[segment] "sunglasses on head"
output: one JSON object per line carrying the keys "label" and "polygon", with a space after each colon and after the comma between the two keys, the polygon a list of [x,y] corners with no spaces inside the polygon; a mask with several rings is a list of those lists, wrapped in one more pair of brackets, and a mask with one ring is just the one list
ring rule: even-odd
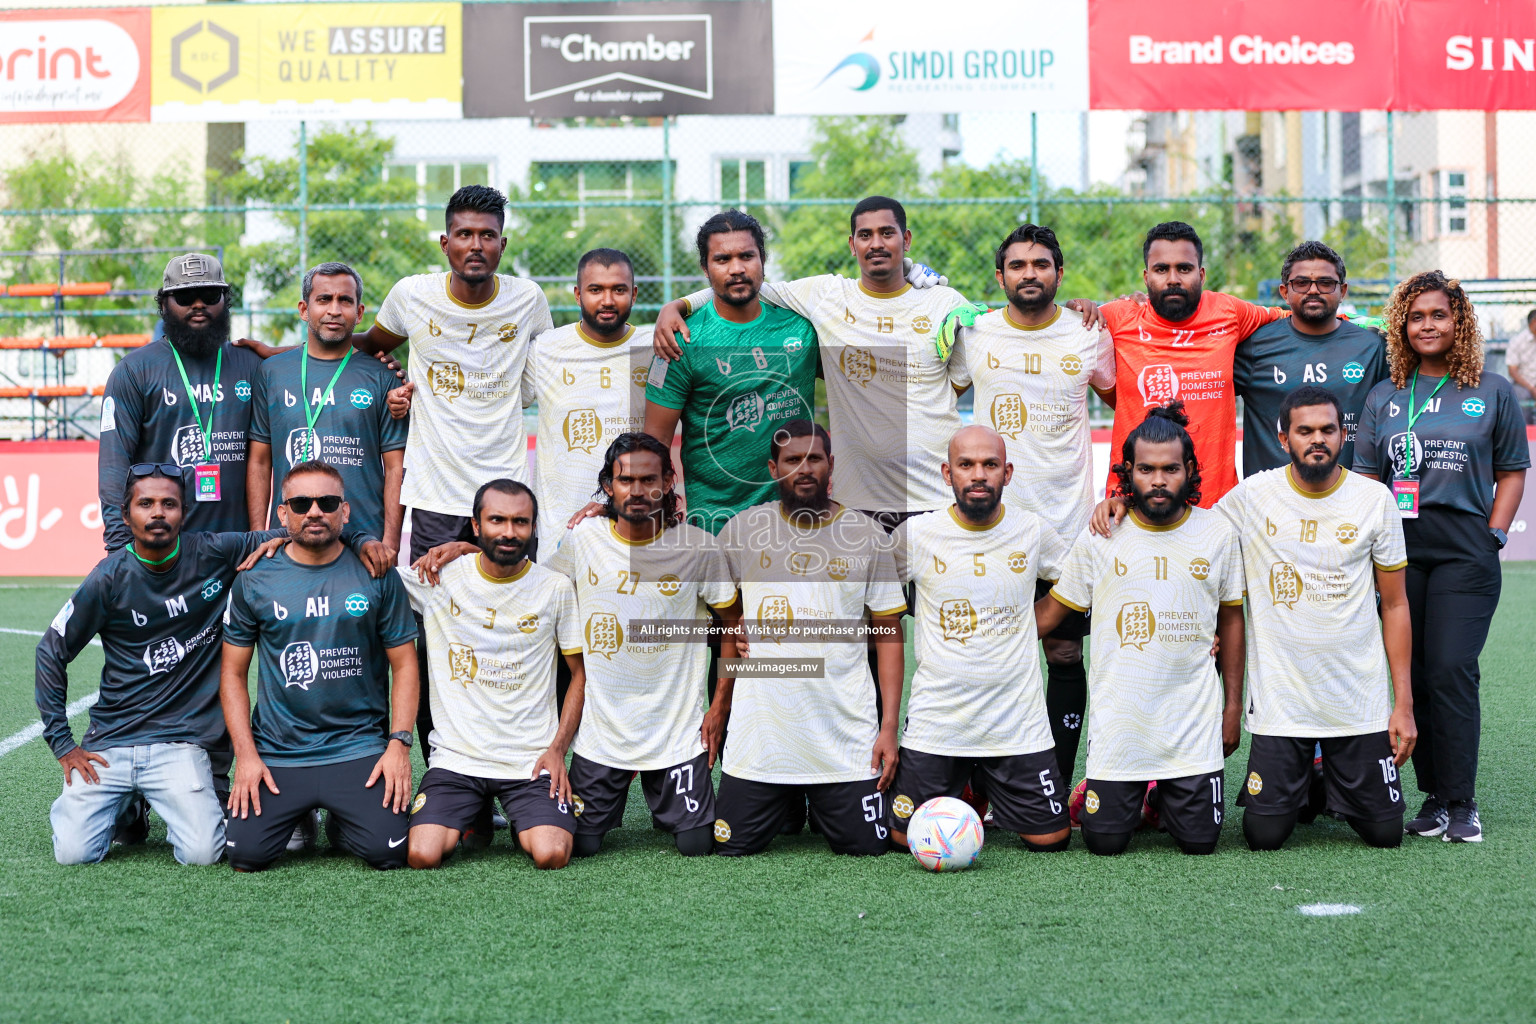
{"label": "sunglasses on head", "polygon": [[175,479],[181,479],[184,474],[183,468],[177,464],[165,463],[139,463],[130,466],[129,475],[130,480],[151,476],[157,473]]}
{"label": "sunglasses on head", "polygon": [[184,308],[189,308],[199,302],[208,307],[216,306],[224,301],[226,293],[224,288],[214,286],[206,287],[181,289],[169,293],[170,299]]}
{"label": "sunglasses on head", "polygon": [[322,513],[328,514],[336,512],[344,500],[341,496],[331,495],[323,495],[318,497],[306,496],[297,496],[287,499],[283,503],[293,512],[300,515],[307,514],[313,505],[318,504],[319,508]]}

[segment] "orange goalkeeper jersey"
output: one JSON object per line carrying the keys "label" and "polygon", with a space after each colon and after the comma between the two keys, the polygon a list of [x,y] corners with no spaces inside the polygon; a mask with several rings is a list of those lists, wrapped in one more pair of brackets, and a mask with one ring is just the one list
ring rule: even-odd
{"label": "orange goalkeeper jersey", "polygon": [[[1118,463],[1125,438],[1143,421],[1149,409],[1177,399],[1184,402],[1202,478],[1200,506],[1210,508],[1238,483],[1234,457],[1236,438],[1236,403],[1233,382],[1234,351],[1238,343],[1265,324],[1290,314],[1290,309],[1259,306],[1223,293],[1205,291],[1193,316],[1179,323],[1163,319],[1150,306],[1119,299],[1099,307],[1113,336],[1116,364],[1117,396],[1111,447],[1111,464]],[[1107,485],[1111,493],[1119,484],[1112,471]]]}

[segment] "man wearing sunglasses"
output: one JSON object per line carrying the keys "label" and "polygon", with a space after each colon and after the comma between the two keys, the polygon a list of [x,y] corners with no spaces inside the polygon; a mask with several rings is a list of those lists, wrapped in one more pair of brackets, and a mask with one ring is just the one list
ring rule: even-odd
{"label": "man wearing sunglasses", "polygon": [[1338,463],[1348,467],[1352,462],[1355,431],[1369,391],[1389,374],[1381,335],[1338,317],[1338,309],[1348,294],[1344,261],[1333,249],[1320,241],[1307,241],[1288,253],[1281,269],[1279,293],[1292,310],[1292,316],[1263,325],[1235,348],[1233,376],[1235,392],[1244,399],[1243,477],[1290,464],[1290,456],[1279,442],[1278,425],[1281,405],[1288,394],[1304,384],[1320,386],[1336,396],[1342,411],[1343,444]]}
{"label": "man wearing sunglasses", "polygon": [[107,382],[101,415],[98,484],[107,551],[115,551],[131,541],[131,533],[120,515],[121,487],[130,464],[171,462],[190,472],[182,531],[241,531],[247,527],[246,472],[247,439],[262,359],[255,352],[230,344],[229,290],[219,261],[211,255],[190,252],[169,261],[157,299],[165,337],[128,354],[113,370]]}
{"label": "man wearing sunglasses", "polygon": [[[132,465],[115,507],[133,540],[103,559],[64,605],[36,649],[36,699],[47,740],[64,771],[66,784],[51,813],[56,859],[62,864],[94,863],[105,857],[112,843],[143,839],[150,805],[165,819],[177,860],[187,864],[210,864],[224,852],[222,798],[228,796],[232,755],[218,696],[221,613],[239,567],[254,560],[262,543],[287,535],[285,530],[247,533],[183,533],[188,472],[171,463]],[[104,663],[89,726],[77,746],[67,717],[68,668],[95,636],[100,638]],[[348,541],[360,546],[377,543],[349,532]]]}
{"label": "man wearing sunglasses", "polygon": [[[411,729],[417,712],[418,678],[414,642],[417,632],[405,586],[394,572],[377,579],[339,540],[349,512],[340,473],[327,463],[311,461],[294,466],[284,478],[281,515],[293,541],[286,549],[235,579],[225,614],[220,693],[237,764],[230,797],[226,852],[237,871],[259,871],[269,866],[286,848],[296,825],[316,808],[329,810],[338,845],[379,870],[406,865],[407,809],[411,795]],[[248,679],[253,650],[260,646],[257,707],[252,715]]]}

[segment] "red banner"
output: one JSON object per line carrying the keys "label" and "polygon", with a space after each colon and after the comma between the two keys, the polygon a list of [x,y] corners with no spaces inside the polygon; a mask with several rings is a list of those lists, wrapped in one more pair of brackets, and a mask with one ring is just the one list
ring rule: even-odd
{"label": "red banner", "polygon": [[1504,0],[1414,0],[1402,4],[1402,18],[1397,30],[1398,83],[1393,110],[1536,110],[1536,3]]}
{"label": "red banner", "polygon": [[1192,110],[1354,110],[1387,108],[1393,93],[1396,3],[1380,0],[1349,3],[1336,0],[1292,0],[1275,4],[1234,0],[1091,0],[1089,8],[1090,106],[1095,109]]}
{"label": "red banner", "polygon": [[97,443],[80,441],[36,442],[0,442],[0,576],[84,576],[105,554],[96,482]]}
{"label": "red banner", "polygon": [[150,11],[146,8],[69,9],[0,11],[0,123],[92,121],[149,121],[150,111]]}

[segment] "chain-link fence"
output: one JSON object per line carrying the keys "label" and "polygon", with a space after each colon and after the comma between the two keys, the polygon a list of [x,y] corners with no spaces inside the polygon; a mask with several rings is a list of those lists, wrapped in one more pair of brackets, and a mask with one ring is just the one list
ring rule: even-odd
{"label": "chain-link fence", "polygon": [[[970,298],[995,303],[1003,299],[992,270],[995,246],[1018,222],[1038,221],[1055,227],[1067,256],[1063,295],[1104,299],[1140,288],[1142,235],[1158,220],[1187,219],[1203,234],[1209,287],[1272,303],[1283,253],[1303,238],[1322,238],[1346,257],[1355,307],[1378,310],[1394,280],[1435,266],[1470,283],[1495,352],[1536,303],[1536,171],[1529,156],[1536,113],[1173,113],[991,117],[685,117],[604,122],[513,119],[436,122],[0,126],[0,346],[0,395],[42,390],[44,397],[0,398],[2,436],[93,436],[94,397],[122,350],[92,344],[90,337],[150,334],[157,320],[153,297],[170,251],[217,251],[234,285],[235,332],[270,341],[298,341],[296,302],[303,267],[338,258],[361,271],[370,309],[401,276],[445,267],[438,243],[445,200],[461,184],[490,182],[510,196],[504,269],[541,282],[560,323],[575,318],[574,271],[579,254],[597,245],[624,249],[636,264],[639,322],[668,299],[702,285],[692,233],[713,210],[736,205],[757,214],[770,229],[770,278],[856,271],[846,243],[848,209],[865,194],[894,194],[907,204],[916,258],[937,267]],[[39,348],[39,339],[79,339]]]}

